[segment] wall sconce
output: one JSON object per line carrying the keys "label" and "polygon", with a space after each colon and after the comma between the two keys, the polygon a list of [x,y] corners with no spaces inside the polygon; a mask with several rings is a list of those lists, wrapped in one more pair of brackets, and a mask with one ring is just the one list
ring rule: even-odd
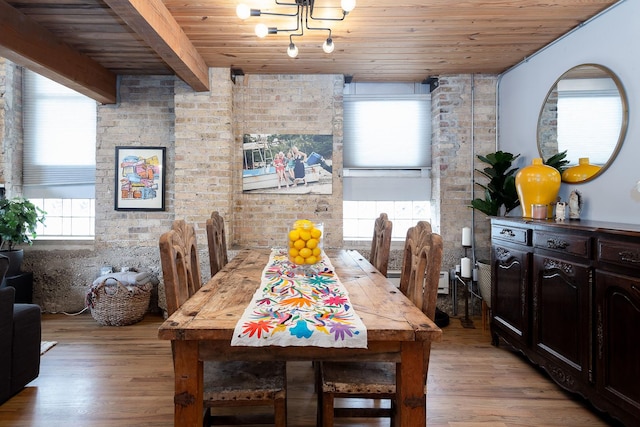
{"label": "wall sconce", "polygon": [[355,8],[356,0],[341,0],[341,16],[327,17],[326,16],[320,17],[314,16],[314,10],[315,0],[294,0],[294,2],[281,2],[275,0],[276,5],[294,8],[296,12],[282,13],[263,11],[259,9],[252,9],[248,6],[244,4],[239,4],[236,9],[236,14],[240,19],[245,20],[253,16],[260,16],[265,15],[291,17],[295,19],[296,23],[295,28],[286,29],[274,27],[269,27],[263,23],[256,24],[255,32],[258,37],[263,38],[270,34],[276,34],[280,32],[290,32],[288,49],[287,47],[287,55],[294,59],[298,54],[298,48],[293,41],[293,37],[300,37],[304,35],[304,29],[313,30],[328,31],[328,36],[323,45],[323,52],[330,53],[334,51],[335,45],[331,37],[331,29],[327,27],[313,27],[309,25],[309,21],[342,21]]}

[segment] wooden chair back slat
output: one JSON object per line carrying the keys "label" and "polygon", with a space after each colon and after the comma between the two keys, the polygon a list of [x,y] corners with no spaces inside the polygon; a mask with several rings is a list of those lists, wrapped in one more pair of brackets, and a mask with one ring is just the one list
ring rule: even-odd
{"label": "wooden chair back slat", "polygon": [[375,220],[374,229],[369,260],[370,263],[386,277],[387,276],[391,242],[392,228],[392,221],[389,220],[387,213],[381,213],[379,217]]}
{"label": "wooden chair back slat", "polygon": [[172,314],[191,296],[201,287],[201,278],[196,236],[194,228],[183,220],[175,220],[171,230],[161,235],[159,242],[160,252],[168,314]]}
{"label": "wooden chair back slat", "polygon": [[206,222],[206,228],[208,243],[211,276],[213,276],[228,263],[228,258],[224,218],[216,211],[214,211]]}

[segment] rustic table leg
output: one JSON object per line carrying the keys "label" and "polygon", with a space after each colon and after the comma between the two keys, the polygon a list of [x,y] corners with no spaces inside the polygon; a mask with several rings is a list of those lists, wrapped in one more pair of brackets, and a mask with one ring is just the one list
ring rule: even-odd
{"label": "rustic table leg", "polygon": [[425,376],[424,355],[424,348],[422,342],[402,342],[401,359],[401,363],[397,365],[396,383],[397,404],[396,425],[400,427],[409,427],[426,426],[426,397],[424,392],[425,386],[424,380]]}
{"label": "rustic table leg", "polygon": [[174,412],[174,426],[199,426],[203,425],[203,362],[198,360],[198,341],[187,341],[177,340],[173,342],[174,356],[175,391],[174,400],[175,407]]}

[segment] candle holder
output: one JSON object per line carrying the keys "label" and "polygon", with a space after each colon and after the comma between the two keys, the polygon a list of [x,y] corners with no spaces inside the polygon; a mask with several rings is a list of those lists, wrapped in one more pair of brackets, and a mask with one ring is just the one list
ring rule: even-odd
{"label": "candle holder", "polygon": [[[461,270],[459,275],[455,278],[462,283],[464,287],[465,309],[465,313],[464,317],[460,319],[461,321],[461,325],[465,328],[475,328],[473,321],[469,316],[469,307],[470,289],[472,285],[473,281],[473,273],[474,269],[472,264],[469,265],[468,268],[463,267],[462,265],[465,260],[469,260],[468,256],[468,250],[472,247],[469,245],[463,245],[464,252],[464,256],[461,262]],[[463,274],[466,272],[468,275]]]}

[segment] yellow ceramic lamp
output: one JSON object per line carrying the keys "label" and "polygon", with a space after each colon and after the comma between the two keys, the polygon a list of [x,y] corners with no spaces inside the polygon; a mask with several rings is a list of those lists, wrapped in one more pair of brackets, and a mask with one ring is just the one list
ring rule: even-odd
{"label": "yellow ceramic lamp", "polygon": [[543,164],[542,158],[534,158],[531,165],[525,167],[518,171],[515,178],[516,188],[520,202],[522,211],[523,218],[533,218],[533,205],[547,205],[547,213],[546,218],[551,218],[553,215],[553,209],[561,183],[561,177],[559,172],[555,168]]}
{"label": "yellow ceramic lamp", "polygon": [[589,157],[579,158],[579,164],[575,166],[566,169],[562,174],[562,181],[570,183],[575,183],[582,182],[589,179],[600,171],[601,167],[600,166],[589,164]]}

